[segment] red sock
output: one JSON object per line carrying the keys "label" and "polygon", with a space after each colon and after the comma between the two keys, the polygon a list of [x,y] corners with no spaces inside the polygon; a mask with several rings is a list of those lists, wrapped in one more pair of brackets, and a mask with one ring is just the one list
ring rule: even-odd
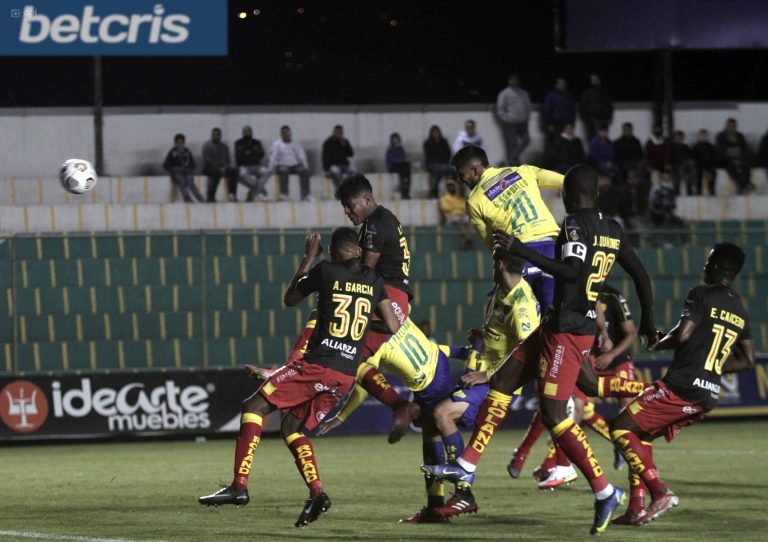
{"label": "red sock", "polygon": [[243,413],[241,417],[241,423],[236,445],[234,467],[234,477],[232,485],[237,491],[245,491],[247,488],[249,476],[252,466],[254,452],[260,441],[260,437],[262,430],[262,416],[251,413]]}
{"label": "red sock", "polygon": [[360,384],[368,393],[393,410],[396,410],[408,402],[395,391],[380,371],[371,365],[360,380]]}
{"label": "red sock", "polygon": [[603,416],[596,412],[594,403],[589,400],[585,403],[584,412],[582,417],[582,421],[592,428],[596,432],[606,440],[611,441],[609,426]]}
{"label": "red sock", "polygon": [[506,416],[509,405],[512,399],[512,396],[504,394],[496,390],[491,389],[481,404],[475,422],[475,427],[472,435],[463,453],[459,459],[462,462],[476,466],[496,430],[503,421]]}
{"label": "red sock", "polygon": [[322,481],[321,483],[319,472],[313,447],[309,438],[301,433],[293,433],[284,439],[285,443],[291,451],[294,457],[296,466],[310,491],[310,497],[313,498],[323,492]]}
{"label": "red sock", "polygon": [[568,457],[565,453],[559,446],[555,446],[555,460],[557,466],[562,466],[566,467],[571,466],[571,462]]}
{"label": "red sock", "polygon": [[557,444],[582,473],[590,485],[595,494],[607,487],[609,483],[593,452],[583,431],[572,419],[567,418],[550,430],[553,438]]}
{"label": "red sock", "polygon": [[541,463],[540,468],[544,473],[557,466],[557,458],[559,449],[555,445],[553,441],[549,443],[547,454],[543,462]]}
{"label": "red sock", "polygon": [[663,496],[667,493],[667,489],[664,483],[659,479],[658,474],[653,466],[652,451],[652,445],[641,441],[637,435],[627,430],[616,430],[612,432],[612,436],[615,443],[619,448],[626,461],[629,468],[638,475],[645,484],[654,500]]}
{"label": "red sock", "polygon": [[645,510],[645,497],[647,489],[645,484],[638,474],[631,469],[629,469],[630,498],[628,507],[628,511],[633,512],[637,514]]}
{"label": "red sock", "polygon": [[631,380],[616,376],[612,377],[598,377],[598,396],[603,398],[608,397],[635,397],[641,393],[649,384],[643,381]]}
{"label": "red sock", "polygon": [[538,439],[545,428],[544,424],[541,420],[541,415],[539,410],[537,410],[534,415],[531,421],[523,440],[520,444],[517,449],[516,455],[521,456],[526,456],[529,454],[532,447]]}

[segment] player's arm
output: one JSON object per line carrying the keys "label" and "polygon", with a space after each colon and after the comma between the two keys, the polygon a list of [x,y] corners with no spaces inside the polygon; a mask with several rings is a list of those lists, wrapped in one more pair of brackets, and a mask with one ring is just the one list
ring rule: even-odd
{"label": "player's arm", "polygon": [[305,256],[290,283],[284,295],[284,302],[286,306],[293,306],[299,303],[307,296],[318,289],[321,276],[319,265],[313,268],[312,264],[320,253],[320,234],[314,234],[307,235]]}
{"label": "player's arm", "polygon": [[646,339],[648,348],[652,349],[653,345],[659,340],[659,333],[656,329],[653,322],[653,293],[650,279],[645,269],[633,248],[623,239],[621,242],[622,249],[619,251],[618,258],[619,263],[622,267],[630,276],[633,280],[640,304],[641,310],[639,332]]}
{"label": "player's arm", "polygon": [[732,356],[729,357],[725,363],[722,370],[723,373],[730,373],[748,370],[754,368],[755,362],[755,343],[751,338],[739,339],[734,348]]}
{"label": "player's arm", "polygon": [[598,328],[598,345],[601,351],[607,351],[613,348],[613,346],[607,328],[607,323],[605,314],[606,304],[598,300],[595,307],[596,313],[595,321]]}
{"label": "player's arm", "polygon": [[638,337],[637,330],[632,320],[625,320],[619,324],[624,335],[623,339],[611,349],[606,352],[600,354],[597,358],[595,364],[598,369],[602,370],[608,367],[614,360],[617,356],[630,349]]}
{"label": "player's arm", "polygon": [[684,303],[683,312],[679,321],[655,346],[649,348],[649,350],[660,350],[675,349],[688,342],[701,321],[704,319],[706,308],[698,288],[693,288],[689,292]]}
{"label": "player's arm", "polygon": [[401,326],[400,322],[395,314],[394,310],[391,303],[387,297],[378,303],[376,309],[377,314],[386,327],[384,332],[388,334],[395,334]]}
{"label": "player's arm", "polygon": [[507,251],[528,261],[537,266],[543,271],[563,280],[575,280],[579,275],[586,253],[586,248],[582,243],[568,242],[563,247],[563,260],[551,259],[528,247],[510,234],[496,228],[493,233],[494,246]]}
{"label": "player's arm", "polygon": [[489,234],[485,220],[482,211],[477,203],[473,203],[468,199],[466,206],[467,213],[470,219],[470,221],[474,226],[480,236],[486,244],[487,248],[491,251],[493,248],[493,238]]}
{"label": "player's arm", "polygon": [[376,252],[372,250],[366,250],[363,259],[363,264],[373,269],[375,269],[378,262],[381,256],[381,252]]}
{"label": "player's arm", "polygon": [[537,177],[537,183],[539,187],[547,189],[558,190],[562,189],[564,179],[564,175],[547,169],[538,169],[536,179]]}

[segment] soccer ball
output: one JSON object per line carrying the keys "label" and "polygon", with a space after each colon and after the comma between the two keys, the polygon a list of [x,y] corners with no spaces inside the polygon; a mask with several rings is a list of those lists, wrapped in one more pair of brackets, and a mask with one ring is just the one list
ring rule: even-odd
{"label": "soccer ball", "polygon": [[62,165],[59,177],[63,188],[69,192],[75,194],[82,194],[93,189],[98,179],[95,169],[89,161],[82,159],[75,158],[65,161]]}

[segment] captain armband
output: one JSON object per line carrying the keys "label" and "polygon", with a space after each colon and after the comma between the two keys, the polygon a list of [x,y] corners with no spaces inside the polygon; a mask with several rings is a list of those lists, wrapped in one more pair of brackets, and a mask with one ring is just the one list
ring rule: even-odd
{"label": "captain armband", "polygon": [[568,242],[563,245],[562,250],[562,259],[564,260],[570,257],[575,257],[583,261],[585,261],[587,253],[587,247],[583,243],[577,242]]}

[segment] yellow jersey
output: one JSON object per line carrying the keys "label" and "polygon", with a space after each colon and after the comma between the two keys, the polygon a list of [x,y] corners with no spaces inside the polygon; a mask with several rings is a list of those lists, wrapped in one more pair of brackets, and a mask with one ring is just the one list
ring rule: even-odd
{"label": "yellow jersey", "polygon": [[[449,358],[452,353],[451,347],[434,343],[428,338],[410,318],[406,318],[399,330],[382,345],[373,356],[361,363],[360,368],[366,368],[365,363],[378,367],[382,367],[399,378],[408,389],[415,392],[425,389],[433,380],[437,368],[438,358],[442,354]],[[368,394],[361,386],[356,385],[342,409],[337,416],[342,422],[365,398]]]}
{"label": "yellow jersey", "polygon": [[512,234],[524,243],[558,235],[559,227],[542,198],[540,188],[561,190],[564,177],[559,173],[527,165],[516,167],[495,168],[489,167],[483,173],[480,180],[470,193],[467,202],[467,214],[490,250],[493,246],[492,233],[494,229],[500,229]]}
{"label": "yellow jersey", "polygon": [[483,333],[483,345],[480,353],[468,367],[470,370],[487,371],[489,377],[497,371],[513,348],[534,331],[540,324],[539,305],[529,285],[526,280],[521,279],[518,284],[506,293],[497,285],[492,296],[487,305]]}

